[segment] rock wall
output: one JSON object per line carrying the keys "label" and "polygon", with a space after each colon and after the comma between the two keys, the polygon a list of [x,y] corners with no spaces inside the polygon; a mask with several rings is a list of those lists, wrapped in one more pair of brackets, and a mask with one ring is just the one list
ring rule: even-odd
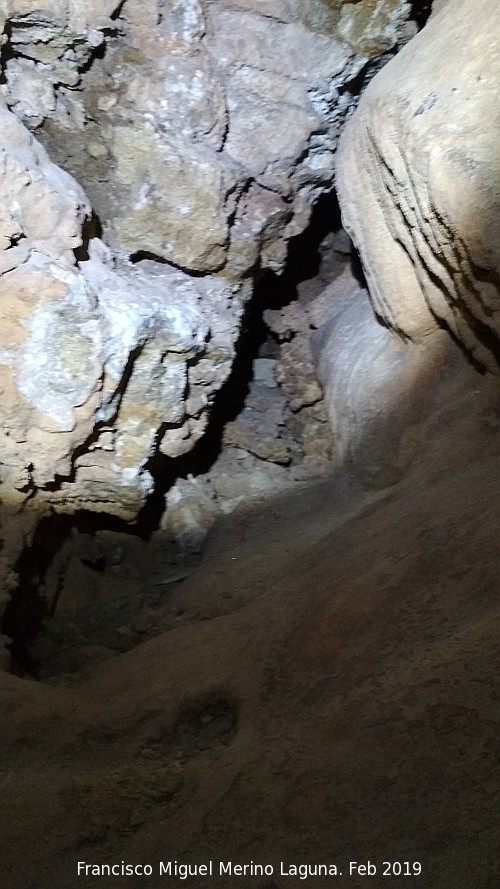
{"label": "rock wall", "polygon": [[331,425],[335,433],[334,463],[337,469],[352,474],[364,485],[375,488],[385,488],[400,482],[408,473],[413,461],[424,456],[441,422],[446,425],[446,412],[455,419],[464,410],[469,412],[475,399],[480,400],[483,384],[480,376],[444,330],[437,330],[420,344],[406,342],[380,323],[374,315],[367,289],[357,286],[338,297],[313,337],[313,351]]}
{"label": "rock wall", "polygon": [[378,59],[413,34],[408,4],[399,0],[354,4],[288,1],[277,4],[239,1],[201,4],[198,0],[75,2],[48,0],[42,5],[12,0],[0,4],[2,39],[1,176],[2,195],[0,289],[4,319],[0,344],[2,452],[0,469],[4,502],[65,510],[88,508],[134,518],[153,485],[146,464],[158,450],[172,459],[189,451],[205,430],[213,397],[230,373],[245,303],[251,296],[253,276],[262,268],[283,269],[289,238],[306,227],[315,199],[332,187],[334,156],[340,128],[356,102],[355,80],[379,65]]}
{"label": "rock wall", "polygon": [[343,134],[339,150],[337,179],[344,223],[360,251],[376,313],[402,336],[418,342],[444,324],[461,343],[478,364],[498,373],[500,321],[500,105],[497,94],[500,75],[500,38],[495,7],[486,0],[471,4],[465,0],[449,0],[415,39],[375,77],[363,96],[358,109]]}
{"label": "rock wall", "polygon": [[150,252],[187,270],[205,273],[224,270],[224,275],[237,280],[258,268],[283,269],[288,238],[305,228],[314,200],[331,186],[336,145],[342,123],[354,105],[350,84],[377,59],[414,34],[409,4],[400,0],[356,3],[286,0],[282,2],[200,2],[196,0],[110,0],[102,5],[51,0],[41,8],[15,0],[5,9],[5,101],[28,126],[37,128],[53,159],[72,172],[86,189],[101,220],[108,244],[131,253]]}
{"label": "rock wall", "polygon": [[66,510],[87,505],[134,516],[152,484],[145,465],[156,448],[173,457],[188,450],[205,429],[211,399],[230,372],[242,308],[242,298],[223,280],[212,275],[197,280],[170,266],[146,262],[142,269],[116,257],[97,239],[92,240],[90,258],[76,267],[74,249],[82,244],[81,226],[91,207],[82,189],[69,175],[53,165],[44,150],[7,108],[0,109],[3,204],[0,291],[3,315],[0,351],[2,427],[1,477],[4,503],[21,502],[36,495],[37,500]]}
{"label": "rock wall", "polygon": [[[339,0],[224,0],[220,2],[189,0],[0,0],[0,297],[4,323],[0,335],[0,475],[3,605],[19,578],[30,586],[15,605],[24,610],[31,593],[40,604],[46,568],[31,566],[23,580],[16,561],[35,547],[40,514],[100,511],[132,522],[154,488],[150,461],[161,454],[173,460],[189,452],[205,432],[214,399],[231,372],[253,284],[264,270],[284,271],[289,240],[305,229],[317,198],[332,189],[337,141],[365,83],[415,32],[411,4],[402,0],[346,2]],[[275,370],[282,390],[255,384],[241,418],[224,433],[227,461],[207,484],[225,503],[238,504],[248,495],[223,467],[261,462],[262,452],[279,463],[257,467],[253,481],[258,492],[282,488],[289,451],[297,447],[318,473],[328,461],[331,441],[309,352],[307,312],[298,314],[302,344],[285,343]],[[172,488],[161,530],[175,539],[192,537],[192,517],[200,507],[199,490],[190,479]],[[22,614],[10,621],[22,636]],[[188,506],[179,512],[174,501],[182,495]],[[259,422],[266,414],[266,440]],[[252,453],[241,449],[251,438]]]}

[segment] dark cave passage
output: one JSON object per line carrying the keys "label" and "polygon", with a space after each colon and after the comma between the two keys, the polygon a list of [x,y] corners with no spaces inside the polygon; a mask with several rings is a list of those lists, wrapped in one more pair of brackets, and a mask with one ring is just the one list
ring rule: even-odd
{"label": "dark cave passage", "polygon": [[[276,352],[278,344],[264,321],[264,311],[283,308],[297,298],[297,286],[302,282],[314,278],[318,273],[321,260],[320,247],[326,236],[341,229],[340,212],[336,192],[321,197],[315,206],[307,230],[289,241],[286,269],[280,276],[265,270],[256,283],[253,295],[247,306],[231,374],[214,399],[206,432],[189,453],[175,459],[168,458],[158,451],[146,466],[155,480],[154,490],[140,513],[137,525],[138,532],[147,537],[157,528],[165,507],[164,496],[177,479],[200,475],[209,471],[221,454],[223,433],[227,424],[235,419],[243,409],[253,375],[253,363],[258,356],[270,356]],[[352,261],[356,274],[363,276],[358,261],[353,254]]]}
{"label": "dark cave passage", "polygon": [[18,578],[18,584],[3,614],[1,631],[13,641],[10,647],[12,661],[11,672],[36,677],[37,667],[36,661],[30,656],[30,650],[40,631],[43,621],[50,617],[47,605],[40,596],[40,584],[50,563],[58,550],[71,532],[71,524],[66,515],[54,515],[40,521],[34,535],[32,544],[24,549],[15,567]]}
{"label": "dark cave passage", "polygon": [[[342,229],[336,193],[332,192],[317,202],[307,229],[289,242],[287,266],[280,276],[268,271],[263,272],[256,283],[252,299],[248,302],[231,374],[215,398],[206,431],[192,451],[176,459],[169,458],[157,451],[146,466],[154,480],[154,489],[134,522],[127,522],[111,515],[80,510],[71,515],[55,514],[41,518],[30,546],[26,546],[16,565],[18,584],[5,611],[2,622],[2,632],[11,639],[12,672],[38,679],[43,665],[33,653],[37,640],[54,618],[58,608],[59,589],[52,589],[49,597],[43,595],[45,580],[57,556],[74,534],[94,540],[103,532],[147,542],[158,531],[165,508],[165,495],[178,480],[207,473],[222,454],[224,430],[243,410],[253,376],[256,357],[274,357],[279,349],[279,343],[264,321],[264,311],[279,310],[298,299],[298,289],[301,283],[315,279],[320,270],[325,241],[329,235]],[[83,260],[88,257],[88,240],[99,234],[99,220],[94,216],[88,222],[85,232],[85,241],[78,255]],[[104,571],[104,557],[98,557],[80,560],[95,572]],[[150,257],[136,255],[135,261]],[[62,585],[62,577],[56,582]]]}

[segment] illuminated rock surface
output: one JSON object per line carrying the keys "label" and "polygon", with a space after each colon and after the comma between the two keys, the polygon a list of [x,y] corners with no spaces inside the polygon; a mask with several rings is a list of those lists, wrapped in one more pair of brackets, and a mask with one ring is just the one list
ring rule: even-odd
{"label": "illuminated rock surface", "polygon": [[392,329],[417,342],[442,325],[448,328],[478,363],[497,373],[500,326],[500,175],[498,82],[500,78],[500,38],[495,7],[486,0],[471,4],[465,0],[453,0],[431,19],[426,28],[380,72],[365,91],[358,110],[343,133],[339,154],[337,181],[344,223],[360,251],[375,311]]}

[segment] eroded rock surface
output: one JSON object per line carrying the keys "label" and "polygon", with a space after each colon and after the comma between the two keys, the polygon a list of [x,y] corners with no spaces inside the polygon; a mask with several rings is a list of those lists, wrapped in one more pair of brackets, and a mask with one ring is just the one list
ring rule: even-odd
{"label": "eroded rock surface", "polygon": [[8,109],[0,109],[2,127],[3,203],[0,289],[3,318],[0,352],[3,500],[21,503],[28,497],[70,510],[84,505],[134,516],[152,485],[145,465],[157,448],[172,458],[186,452],[204,431],[212,398],[230,372],[242,308],[242,296],[221,279],[210,275],[197,280],[166,264],[147,262],[135,265],[114,256],[99,240],[92,240],[90,258],[76,267],[74,249],[82,243],[81,228],[91,208],[83,191],[71,177],[51,163],[45,151]]}
{"label": "eroded rock surface", "polygon": [[287,240],[306,226],[313,202],[331,185],[336,145],[343,122],[356,102],[354,80],[414,33],[410,4],[401,0],[354,3],[287,0],[281,4],[254,2],[201,3],[197,0],[128,0],[97,5],[53,0],[39,9],[16,0],[4,6],[6,53],[4,96],[8,104],[27,125],[38,128],[54,159],[72,172],[88,191],[109,242],[120,251],[152,253],[186,269],[202,272],[223,271],[235,280],[261,266],[280,270],[285,262]]}
{"label": "eroded rock surface", "polygon": [[500,175],[498,82],[500,77],[500,38],[495,7],[486,0],[471,4],[465,0],[450,0],[422,31],[370,84],[342,137],[338,160],[338,186],[344,221],[361,254],[375,311],[392,328],[417,343],[444,324],[480,364],[498,373],[500,321]]}
{"label": "eroded rock surface", "polygon": [[[3,421],[2,480],[11,501],[35,496],[60,508],[91,507],[134,515],[152,486],[145,464],[157,448],[171,458],[188,452],[205,428],[211,401],[230,371],[244,301],[252,291],[240,282],[257,268],[283,269],[289,237],[304,229],[317,196],[331,187],[334,154],[341,125],[355,103],[354,79],[370,67],[371,59],[405,41],[412,32],[408,3],[389,0],[375,11],[370,3],[358,4],[286,1],[278,6],[247,2],[201,4],[198,0],[86,3],[49,0],[42,7],[18,0],[0,4],[0,26],[3,32],[3,96],[9,109],[2,107],[3,198],[0,279],[4,317],[0,357]],[[98,211],[111,250],[91,239],[90,257],[84,257],[89,234],[100,234],[98,223],[87,226],[92,206]],[[22,123],[38,133],[56,161],[75,174],[86,190],[54,164]],[[376,50],[359,40],[375,29],[382,43]],[[84,241],[80,267],[76,267],[74,252]],[[191,278],[179,268],[204,274]]]}
{"label": "eroded rock surface", "polygon": [[[190,451],[206,430],[212,402],[231,371],[246,301],[251,297],[254,276],[266,269],[281,273],[285,265],[289,240],[305,229],[318,196],[332,189],[335,153],[341,128],[355,106],[362,83],[414,33],[410,4],[401,0],[357,3],[285,0],[277,4],[250,0],[202,3],[197,0],[106,0],[100,3],[77,0],[0,0],[1,66],[0,293],[4,323],[0,337],[1,478],[3,502],[14,507],[67,512],[91,509],[134,520],[153,488],[149,461],[160,453],[172,460]],[[286,463],[293,448],[323,468],[331,450],[320,393],[306,341],[308,328],[301,342],[285,343],[274,375],[292,406],[286,430],[282,424],[283,397],[277,389],[261,395],[226,436],[232,465],[257,462],[256,490],[282,485],[282,465],[261,469],[260,457]],[[30,519],[17,541],[22,549],[34,527]],[[272,403],[269,434],[261,435],[268,401]],[[14,556],[6,542],[10,590]],[[232,487],[227,500],[235,504],[245,495]],[[225,488],[221,474],[213,485]]]}
{"label": "eroded rock surface", "polygon": [[438,330],[421,344],[404,342],[375,318],[367,290],[358,286],[338,299],[313,337],[313,350],[324,391],[326,407],[335,436],[334,463],[345,471],[352,471],[366,484],[377,487],[385,487],[399,482],[407,472],[413,460],[424,451],[429,431],[447,405],[478,396],[481,388],[481,378],[451,341],[446,331]]}

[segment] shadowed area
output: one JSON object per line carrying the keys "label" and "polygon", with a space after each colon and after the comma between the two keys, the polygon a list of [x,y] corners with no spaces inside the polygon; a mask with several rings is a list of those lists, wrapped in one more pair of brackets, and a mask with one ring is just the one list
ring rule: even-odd
{"label": "shadowed area", "polygon": [[[496,452],[498,406],[495,390],[485,388],[468,415],[458,404],[439,423],[424,458],[418,458],[408,479],[383,492],[360,493],[353,482],[324,482],[218,525],[210,537],[201,566],[172,592],[165,609],[163,634],[65,684],[60,678],[52,688],[4,674],[1,678],[1,729],[7,765],[3,772],[1,828],[4,884],[14,889],[75,886],[77,862],[153,862],[153,877],[132,879],[130,885],[160,887],[166,880],[157,873],[159,860],[258,862],[274,864],[273,886],[294,889],[303,884],[298,876],[279,876],[279,863],[333,862],[344,872],[350,860],[377,863],[371,886],[383,886],[382,861],[420,861],[425,889],[451,889],[457,885],[494,889],[496,848],[495,763],[498,711],[498,549],[499,458]],[[186,878],[190,889],[235,886],[235,877]],[[118,878],[101,877],[99,885],[115,887]],[[19,836],[23,836],[23,876],[19,864]],[[348,885],[364,886],[362,876],[353,876]],[[310,886],[322,886],[320,878],[310,877]],[[257,877],[249,885],[270,885]]]}

